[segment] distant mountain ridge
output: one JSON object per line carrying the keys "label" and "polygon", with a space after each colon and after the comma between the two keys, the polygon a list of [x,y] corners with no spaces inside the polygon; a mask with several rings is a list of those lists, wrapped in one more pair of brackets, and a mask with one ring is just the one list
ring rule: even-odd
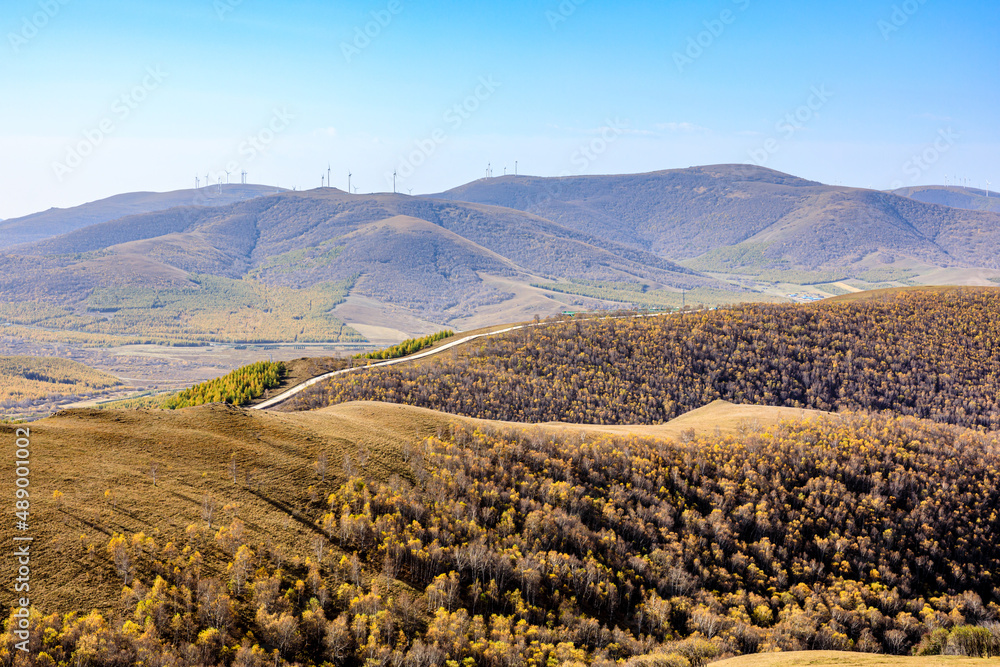
{"label": "distant mountain ridge", "polygon": [[907,257],[927,265],[944,266],[962,265],[1000,268],[1000,214],[954,209],[877,191],[824,185],[768,169],[744,165],[718,165],[631,175],[609,176],[578,176],[555,179],[510,176],[476,181],[432,197],[499,205],[532,212],[582,232],[651,252],[674,261],[692,260],[714,253],[726,256],[754,254],[756,262],[779,268],[819,269],[854,265],[877,253]]}
{"label": "distant mountain ridge", "polygon": [[[132,290],[142,303],[157,303],[148,290],[198,290],[204,276],[280,289],[329,291],[331,284],[348,294],[335,313],[346,322],[393,328],[405,320],[410,333],[427,333],[439,324],[458,329],[570,310],[636,306],[656,308],[695,304],[795,298],[800,286],[817,286],[812,299],[872,286],[916,284],[911,278],[981,285],[1000,278],[1000,213],[960,209],[885,192],[830,186],[767,169],[744,165],[719,165],[630,175],[551,178],[512,176],[479,180],[439,195],[414,197],[396,194],[353,195],[334,188],[275,192],[266,186],[228,186],[176,193],[124,195],[66,211],[52,211],[0,224],[0,301],[39,300],[73,309],[73,315],[92,323],[89,301],[94,290]],[[11,247],[12,234],[34,235],[35,241]]]}
{"label": "distant mountain ridge", "polygon": [[972,188],[953,186],[917,186],[898,189],[893,191],[894,194],[926,203],[977,211],[987,211],[1000,213],[1000,193]]}
{"label": "distant mountain ridge", "polygon": [[66,209],[53,208],[45,211],[14,219],[0,220],[0,250],[53,237],[92,225],[117,219],[127,216],[164,210],[180,206],[199,206],[216,207],[284,191],[280,188],[262,185],[227,184],[190,190],[181,190],[163,193],[147,192],[127,193]]}
{"label": "distant mountain ridge", "polygon": [[[265,284],[302,290],[329,283],[352,284],[351,295],[406,310],[415,316],[446,324],[477,316],[484,308],[507,313],[556,312],[565,308],[554,293],[532,286],[537,282],[573,280],[619,283],[642,282],[676,292],[701,288],[731,293],[735,302],[741,290],[656,255],[575,231],[529,213],[499,207],[388,194],[357,196],[330,187],[304,192],[287,192],[216,207],[182,207],[120,218],[16,248],[16,253],[0,260],[9,267],[8,278],[0,278],[0,291],[11,291],[27,272],[62,303],[82,304],[91,290],[122,284],[124,274],[132,287],[196,289],[187,276],[208,274],[234,280],[248,278]],[[598,306],[598,301],[571,296],[568,300]]]}

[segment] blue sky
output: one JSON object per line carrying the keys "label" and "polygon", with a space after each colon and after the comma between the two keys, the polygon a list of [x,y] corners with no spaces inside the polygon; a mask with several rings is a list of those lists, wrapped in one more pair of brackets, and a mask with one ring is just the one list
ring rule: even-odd
{"label": "blue sky", "polygon": [[192,188],[195,180],[248,172],[248,181],[303,189],[318,187],[329,162],[335,186],[346,189],[348,169],[359,192],[386,191],[396,169],[400,192],[434,193],[504,169],[538,175],[639,172],[725,162],[754,163],[824,182],[882,189],[966,178],[978,188],[989,178],[999,190],[1000,12],[992,2],[925,0],[845,0],[835,3],[747,0],[688,1],[510,0],[502,3],[377,0],[347,3],[246,0],[109,1],[105,0],[8,0],[0,26],[0,219],[81,203],[126,191]]}

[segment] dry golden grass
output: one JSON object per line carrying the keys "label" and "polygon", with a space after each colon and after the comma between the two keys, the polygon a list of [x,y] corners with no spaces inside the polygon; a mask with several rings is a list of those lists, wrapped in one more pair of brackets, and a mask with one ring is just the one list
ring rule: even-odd
{"label": "dry golden grass", "polygon": [[548,423],[546,427],[562,430],[621,435],[635,435],[671,439],[683,439],[690,435],[713,435],[717,433],[724,435],[738,435],[764,429],[784,421],[816,418],[831,414],[826,412],[797,408],[739,405],[722,400],[718,400],[708,405],[685,414],[665,424],[649,426],[616,425],[582,426],[574,424]]}
{"label": "dry golden grass", "polygon": [[712,663],[712,667],[797,667],[820,666],[857,667],[878,667],[883,666],[906,667],[970,666],[986,667],[992,665],[1000,665],[1000,659],[987,659],[952,656],[903,657],[829,651],[769,653],[744,656]]}
{"label": "dry golden grass", "polygon": [[[318,532],[292,508],[310,507],[313,518],[318,515],[323,499],[344,480],[344,457],[368,476],[385,480],[396,474],[411,479],[412,472],[404,457],[404,448],[457,422],[518,427],[525,426],[467,419],[423,408],[358,401],[300,414],[250,411],[219,404],[179,410],[70,410],[31,424],[31,531],[36,540],[34,602],[47,611],[106,609],[117,599],[122,583],[115,573],[104,549],[114,531],[152,535],[161,546],[168,541],[186,545],[185,529],[192,524],[201,528],[201,542],[214,543],[201,510],[206,493],[217,503],[213,529],[237,516],[246,524],[250,542],[284,544],[290,556],[307,557]],[[718,402],[678,419],[680,426],[638,427],[583,427],[557,424],[543,425],[542,430],[675,437],[686,428],[711,429],[717,424],[724,433],[739,427],[740,420],[751,418],[763,426],[807,412],[795,410],[739,406]],[[320,482],[314,467],[320,453],[325,451],[330,468],[325,484]],[[13,447],[17,425],[0,425],[0,443]],[[0,466],[0,488],[13,489],[13,465]],[[96,548],[90,561],[79,559],[81,537]],[[209,572],[222,564],[203,548]],[[234,453],[237,461],[237,484],[233,483],[229,463]],[[9,542],[14,528],[6,521],[0,538]],[[310,501],[309,486],[314,486],[318,502]],[[116,498],[116,508],[105,494],[109,489]],[[247,472],[261,485],[247,484]],[[52,498],[55,491],[65,494],[58,503]],[[154,487],[151,471],[155,464],[158,468]],[[11,585],[6,572],[2,586]],[[222,509],[236,503],[234,512]]]}
{"label": "dry golden grass", "polygon": [[[70,410],[31,424],[31,529],[26,534],[34,537],[32,602],[47,612],[109,608],[118,597],[123,582],[115,574],[104,548],[113,532],[146,533],[161,546],[170,541],[186,545],[185,528],[193,524],[202,528],[202,542],[214,543],[201,514],[206,493],[217,502],[213,529],[237,516],[245,523],[250,542],[284,544],[289,555],[303,559],[311,553],[315,530],[289,513],[293,508],[314,507],[318,513],[324,498],[345,479],[342,467],[345,455],[368,476],[387,480],[392,474],[411,475],[402,458],[405,444],[431,435],[454,419],[448,415],[398,406],[359,404],[338,406],[317,412],[290,415],[247,411],[219,404],[175,411],[143,410],[122,411]],[[327,452],[330,473],[323,485],[313,467],[320,452]],[[0,425],[0,440],[10,450],[14,445],[16,425]],[[0,467],[0,487],[13,490],[13,464]],[[81,535],[96,548],[92,560],[79,559]],[[227,466],[234,452],[238,463],[238,484],[234,484]],[[211,558],[212,548],[203,551],[209,573],[217,569],[222,561]],[[12,521],[6,521],[0,537],[9,544],[14,532]],[[249,470],[261,483],[260,489],[247,489],[246,474]],[[118,497],[116,510],[104,494],[109,489]],[[314,485],[320,502],[310,503],[309,486]],[[2,585],[12,590],[10,571],[4,573]],[[150,467],[158,464],[157,483],[154,487]],[[225,504],[239,504],[234,512],[223,511]],[[58,504],[52,496],[56,490],[65,495]]]}

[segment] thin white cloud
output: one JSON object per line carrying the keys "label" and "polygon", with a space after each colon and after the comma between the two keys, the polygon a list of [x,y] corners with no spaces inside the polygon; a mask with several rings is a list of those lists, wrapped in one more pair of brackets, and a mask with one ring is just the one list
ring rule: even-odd
{"label": "thin white cloud", "polygon": [[546,125],[547,128],[567,134],[588,136],[605,134],[610,126],[614,126],[617,132],[624,135],[645,136],[657,136],[657,133],[649,130],[632,129],[628,127],[628,121],[624,121],[620,119],[609,119],[609,124],[590,128],[578,128],[561,126],[550,123]]}
{"label": "thin white cloud", "polygon": [[668,122],[655,124],[654,128],[660,132],[679,133],[706,133],[711,131],[707,128],[690,122]]}

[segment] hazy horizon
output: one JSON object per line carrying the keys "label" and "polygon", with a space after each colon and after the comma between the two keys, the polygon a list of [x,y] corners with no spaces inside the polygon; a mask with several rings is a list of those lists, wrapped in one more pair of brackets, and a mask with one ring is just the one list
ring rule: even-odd
{"label": "hazy horizon", "polygon": [[918,0],[803,7],[796,3],[723,0],[709,4],[626,2],[610,6],[583,0],[458,4],[382,0],[334,8],[310,0],[265,7],[237,0],[181,0],[176,3],[50,0],[9,3],[3,52],[9,103],[3,109],[0,217],[6,219],[135,191],[174,191],[226,177],[236,184],[245,169],[248,182],[302,189],[318,188],[330,165],[333,186],[346,191],[349,170],[360,193],[388,191],[396,170],[399,192],[428,195],[484,177],[487,169],[542,176],[637,173],[724,163],[755,164],[827,184],[884,189],[901,186],[1000,183],[992,165],[1000,144],[996,123],[998,46],[992,38],[1000,24],[998,13],[987,2],[936,3]]}

